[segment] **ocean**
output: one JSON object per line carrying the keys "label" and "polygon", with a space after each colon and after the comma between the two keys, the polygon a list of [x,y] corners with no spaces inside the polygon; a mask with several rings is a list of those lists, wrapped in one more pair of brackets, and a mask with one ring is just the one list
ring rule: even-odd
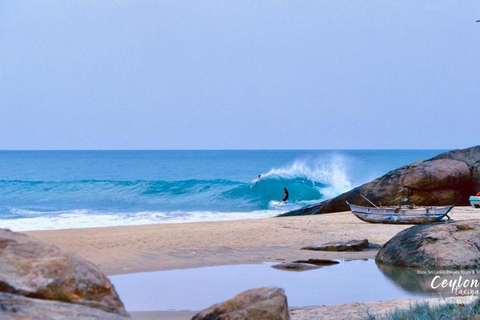
{"label": "ocean", "polygon": [[[0,228],[9,228],[15,231],[59,229],[182,222],[244,219],[270,217],[333,197],[380,176],[397,167],[434,156],[443,150],[244,150],[200,151],[0,151]],[[286,203],[280,203],[286,187],[290,196]]]}

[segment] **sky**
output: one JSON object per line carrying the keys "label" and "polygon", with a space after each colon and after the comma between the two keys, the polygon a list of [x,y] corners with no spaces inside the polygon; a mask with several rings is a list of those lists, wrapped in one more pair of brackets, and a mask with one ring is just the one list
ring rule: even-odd
{"label": "sky", "polygon": [[0,149],[367,149],[440,149],[461,148],[479,144],[480,74],[480,22],[480,0],[301,0],[203,0],[55,0],[35,1],[1,0],[0,5]]}

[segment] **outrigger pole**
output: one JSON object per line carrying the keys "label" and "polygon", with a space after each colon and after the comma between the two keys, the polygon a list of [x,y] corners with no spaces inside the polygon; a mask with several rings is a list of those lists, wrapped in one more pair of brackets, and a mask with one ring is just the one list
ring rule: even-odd
{"label": "outrigger pole", "polygon": [[380,208],[377,206],[365,196],[361,193],[359,193],[362,198],[363,198],[371,204],[376,208]]}

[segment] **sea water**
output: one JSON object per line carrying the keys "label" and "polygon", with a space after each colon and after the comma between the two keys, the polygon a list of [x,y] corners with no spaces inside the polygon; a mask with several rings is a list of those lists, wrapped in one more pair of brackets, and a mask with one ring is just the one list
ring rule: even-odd
{"label": "sea water", "polygon": [[[382,175],[397,167],[434,156],[443,150],[228,150],[224,151],[0,151],[0,227],[17,231],[182,222],[243,219],[269,217],[331,198]],[[284,186],[289,192],[289,198],[286,204],[279,203],[284,194]]]}

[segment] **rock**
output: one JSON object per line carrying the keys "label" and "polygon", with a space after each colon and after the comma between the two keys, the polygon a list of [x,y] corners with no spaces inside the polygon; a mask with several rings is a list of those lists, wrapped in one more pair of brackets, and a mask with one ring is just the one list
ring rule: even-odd
{"label": "rock", "polygon": [[452,222],[427,224],[415,226],[402,231],[389,240],[377,254],[375,259],[379,263],[389,265],[405,267],[426,268],[475,269],[480,268],[480,220],[463,220]]}
{"label": "rock", "polygon": [[362,194],[375,203],[387,206],[394,206],[400,204],[413,204],[422,206],[461,205],[469,205],[469,197],[480,191],[480,145],[466,149],[455,150],[438,155],[431,159],[410,164],[391,171],[379,178],[338,196],[315,205],[306,207],[280,215],[288,216],[318,214],[345,211],[350,210],[346,202],[367,206],[372,206],[359,195]]}
{"label": "rock", "polygon": [[0,292],[23,296],[31,298],[72,303],[94,308],[124,316],[128,315],[113,286],[105,275],[93,264],[73,254],[67,254],[60,251],[57,247],[45,244],[33,238],[19,233],[15,233],[8,230],[0,230]]}
{"label": "rock", "polygon": [[238,295],[233,298],[222,303],[216,304],[200,312],[193,317],[192,320],[232,320],[236,319],[267,320],[289,320],[290,316],[288,310],[287,298],[283,289],[275,287],[264,287],[256,289],[248,290]]}
{"label": "rock", "polygon": [[334,260],[322,259],[309,259],[307,260],[301,260],[293,261],[293,263],[300,263],[311,264],[319,266],[326,266],[330,265],[339,264],[339,262]]}
{"label": "rock", "polygon": [[271,266],[273,267],[271,268],[288,271],[304,271],[316,269],[320,268],[319,266],[311,264],[306,263],[302,263],[294,262],[292,263],[283,263]]}
{"label": "rock", "polygon": [[29,298],[22,296],[5,293],[0,293],[0,319],[5,320],[30,320],[34,319],[43,320],[87,319],[90,320],[126,320],[131,319],[117,314],[104,311],[96,308],[92,308],[77,304]]}
{"label": "rock", "polygon": [[436,160],[424,162],[407,170],[406,171],[401,179],[402,186],[412,190],[421,190],[428,191],[440,189],[444,189],[449,190],[459,188],[468,183],[470,179],[470,171],[466,163],[455,160],[440,159]]}
{"label": "rock", "polygon": [[330,242],[320,246],[308,246],[300,249],[303,250],[326,251],[360,251],[368,247],[369,243],[367,239],[363,239],[365,240],[353,240],[345,242]]}
{"label": "rock", "polygon": [[369,249],[380,249],[384,246],[382,244],[374,243],[369,243],[368,248]]}

